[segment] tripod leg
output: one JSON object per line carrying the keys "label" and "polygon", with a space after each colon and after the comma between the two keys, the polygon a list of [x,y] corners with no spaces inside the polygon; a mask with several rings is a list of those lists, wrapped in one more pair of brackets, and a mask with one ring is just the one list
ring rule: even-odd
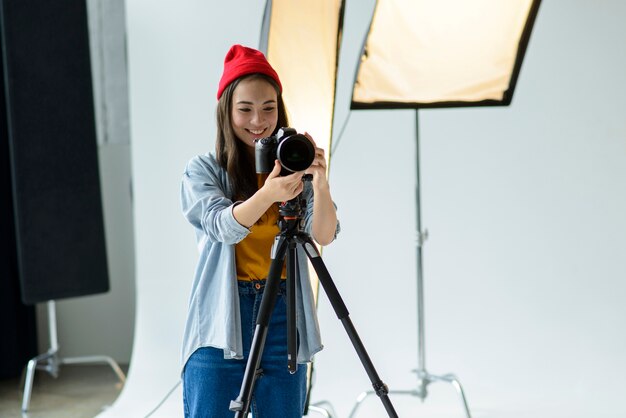
{"label": "tripod leg", "polygon": [[301,239],[305,242],[302,245],[316,272],[324,290],[327,295],[336,314],[342,323],[369,377],[375,392],[381,400],[389,416],[393,418],[397,418],[398,416],[388,396],[389,391],[387,385],[383,383],[379,377],[369,356],[349,317],[349,313],[318,251],[310,237],[304,235]]}
{"label": "tripod leg", "polygon": [[266,285],[257,317],[255,330],[249,355],[239,395],[236,400],[231,401],[229,409],[234,412],[236,418],[243,418],[247,416],[254,387],[255,382],[260,372],[260,366],[261,360],[272,312],[276,302],[285,255],[287,247],[287,242],[285,238],[280,235],[275,243],[273,250],[271,263]]}
{"label": "tripod leg", "polygon": [[296,317],[296,275],[297,267],[296,246],[295,242],[289,245],[286,258],[287,260],[287,338],[288,360],[288,369],[291,374],[297,373],[297,340]]}

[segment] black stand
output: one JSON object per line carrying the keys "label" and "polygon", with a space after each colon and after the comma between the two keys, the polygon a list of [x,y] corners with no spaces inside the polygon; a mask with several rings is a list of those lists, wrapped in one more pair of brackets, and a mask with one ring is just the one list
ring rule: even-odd
{"label": "black stand", "polygon": [[250,352],[239,396],[230,405],[230,410],[235,412],[235,418],[243,418],[247,416],[256,379],[261,372],[260,365],[271,316],[276,302],[285,255],[287,259],[287,272],[288,368],[291,373],[295,373],[297,369],[297,354],[295,308],[295,292],[297,268],[296,250],[298,245],[302,247],[312,264],[337,316],[342,323],[372,383],[375,392],[380,398],[390,418],[397,418],[398,416],[388,396],[389,389],[380,379],[349,317],[349,313],[315,245],[309,236],[300,230],[302,213],[305,206],[304,200],[299,196],[280,205],[280,213],[282,217],[279,223],[281,231],[276,237],[272,251],[272,259],[258,315]]}

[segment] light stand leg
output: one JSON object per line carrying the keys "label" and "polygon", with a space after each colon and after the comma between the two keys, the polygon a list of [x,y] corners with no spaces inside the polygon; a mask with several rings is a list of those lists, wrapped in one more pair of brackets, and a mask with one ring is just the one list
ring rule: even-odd
{"label": "light stand leg", "polygon": [[113,358],[109,356],[99,355],[94,355],[92,356],[70,357],[60,359],[62,364],[102,364],[107,363],[112,369],[119,379],[120,383],[124,383],[126,379],[125,375],[122,370],[118,364]]}
{"label": "light stand leg", "polygon": [[58,367],[59,363],[56,351],[48,350],[48,352],[35,357],[28,362],[26,370],[26,374],[24,388],[24,393],[22,401],[22,411],[25,412],[28,410],[32,393],[32,388],[36,369],[48,371],[47,372],[55,378],[58,376]]}
{"label": "light stand leg", "polygon": [[[422,248],[424,243],[428,236],[428,231],[422,231],[421,222],[421,204],[420,171],[419,127],[418,112],[415,109],[416,155],[416,214],[417,248],[416,256],[417,262],[417,303],[418,357],[418,368],[412,371],[417,374],[417,388],[414,390],[390,391],[392,394],[416,396],[423,401],[427,395],[427,388],[430,383],[438,381],[445,382],[452,384],[460,395],[465,412],[467,418],[471,418],[470,412],[464,392],[461,384],[457,377],[452,374],[448,374],[440,376],[432,375],[427,372],[425,364],[424,298]],[[353,417],[361,403],[369,396],[373,394],[370,390],[359,395],[351,413],[349,418]]]}
{"label": "light stand leg", "polygon": [[22,411],[27,412],[29,408],[31,398],[35,372],[37,370],[43,370],[49,373],[52,377],[57,378],[61,364],[108,363],[116,374],[122,384],[124,383],[126,378],[123,372],[115,360],[108,356],[103,355],[66,358],[59,358],[58,353],[59,347],[57,331],[56,310],[55,300],[47,301],[48,321],[48,328],[50,340],[50,349],[45,353],[35,357],[29,361],[26,367],[26,371],[22,404]]}

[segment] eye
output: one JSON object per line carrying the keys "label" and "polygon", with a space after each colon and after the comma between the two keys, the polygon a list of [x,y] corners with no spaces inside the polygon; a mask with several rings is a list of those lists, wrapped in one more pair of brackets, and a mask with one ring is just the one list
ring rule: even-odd
{"label": "eye", "polygon": [[238,111],[241,112],[249,112],[252,110],[249,108],[239,108]]}
{"label": "eye", "polygon": [[274,106],[267,106],[269,107],[265,107],[263,110],[267,112],[271,112],[275,110],[277,108]]}

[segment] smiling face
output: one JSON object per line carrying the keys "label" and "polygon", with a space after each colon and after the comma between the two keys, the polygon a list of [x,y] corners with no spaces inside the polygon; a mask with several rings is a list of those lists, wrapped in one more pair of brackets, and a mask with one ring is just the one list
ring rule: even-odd
{"label": "smiling face", "polygon": [[278,104],[277,93],[274,87],[267,81],[261,78],[254,77],[241,80],[233,91],[231,111],[231,122],[233,130],[238,139],[254,151],[254,140],[270,136],[274,131],[277,125],[278,119]]}

